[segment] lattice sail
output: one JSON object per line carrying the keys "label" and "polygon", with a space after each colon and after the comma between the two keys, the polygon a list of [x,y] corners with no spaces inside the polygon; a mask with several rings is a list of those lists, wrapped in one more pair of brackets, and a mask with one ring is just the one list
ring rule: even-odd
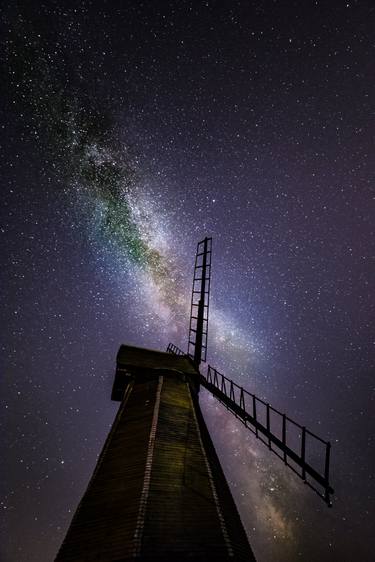
{"label": "lattice sail", "polygon": [[330,451],[331,447],[330,442],[324,440],[254,395],[244,389],[209,365],[206,376],[200,375],[200,383],[215,396],[250,430],[275,454],[287,465],[307,484],[324,499],[327,504],[331,505],[330,496],[334,491],[329,482]]}
{"label": "lattice sail", "polygon": [[201,361],[206,361],[207,349],[208,327],[209,301],[211,273],[212,238],[206,238],[198,243],[195,261],[192,293],[188,345],[188,355],[192,358],[198,367]]}

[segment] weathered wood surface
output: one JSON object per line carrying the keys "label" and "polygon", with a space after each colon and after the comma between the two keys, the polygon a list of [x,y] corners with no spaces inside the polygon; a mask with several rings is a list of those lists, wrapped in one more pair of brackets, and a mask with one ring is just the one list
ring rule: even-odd
{"label": "weathered wood surface", "polygon": [[137,366],[137,375],[127,387],[123,401],[87,490],[78,508],[64,542],[56,558],[56,562],[124,562],[130,560],[234,560],[254,561],[253,556],[238,514],[202,416],[194,386],[189,384],[189,377],[179,373],[175,370],[145,369],[141,372]]}

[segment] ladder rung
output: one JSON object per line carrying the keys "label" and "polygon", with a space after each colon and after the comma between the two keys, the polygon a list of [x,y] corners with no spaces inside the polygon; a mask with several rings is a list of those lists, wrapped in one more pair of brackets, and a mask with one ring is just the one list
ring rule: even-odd
{"label": "ladder rung", "polygon": [[[206,257],[206,265],[209,265],[207,264],[211,261],[210,257],[211,259],[211,252],[207,252]],[[198,258],[201,258],[199,257],[204,256],[204,253],[198,253],[196,256],[196,263],[198,260]]]}
{"label": "ladder rung", "polygon": [[[196,271],[194,271],[194,278],[197,279],[197,276],[198,272]],[[210,273],[211,272],[206,271],[206,278],[209,277]],[[200,267],[202,267],[200,266],[204,264],[198,264],[200,265],[195,265],[195,268]],[[206,267],[210,267],[211,265],[212,264],[208,263],[207,262]]]}
{"label": "ladder rung", "polygon": [[[190,316],[190,318],[194,318],[194,320],[198,320],[198,317],[196,316]],[[193,304],[190,306],[194,306],[198,308],[199,308],[199,304]],[[202,308],[207,308],[207,309],[209,308],[208,304],[206,304],[202,306],[204,307]],[[196,313],[196,311],[193,312]],[[205,317],[204,317],[205,319],[207,318]]]}

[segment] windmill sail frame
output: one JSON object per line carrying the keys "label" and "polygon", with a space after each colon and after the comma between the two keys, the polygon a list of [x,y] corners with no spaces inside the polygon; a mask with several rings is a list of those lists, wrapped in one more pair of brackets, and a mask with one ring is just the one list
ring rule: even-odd
{"label": "windmill sail frame", "polygon": [[197,244],[197,248],[195,260],[193,281],[191,303],[191,309],[189,326],[188,349],[188,354],[194,361],[198,368],[201,361],[205,362],[207,354],[208,324],[209,302],[211,279],[212,237],[207,237]]}
{"label": "windmill sail frame", "polygon": [[[334,491],[329,482],[331,444],[270,405],[234,382],[209,365],[205,377],[199,370],[200,361],[206,361],[207,351],[209,298],[210,294],[211,275],[212,238],[206,238],[197,244],[193,281],[187,357],[192,359],[198,373],[198,386],[202,385],[210,392],[271,450],[331,507],[331,496]],[[183,351],[171,342],[166,351],[175,355],[185,355]],[[317,447],[321,447],[317,455]]]}
{"label": "windmill sail frame", "polygon": [[[334,491],[329,482],[330,459],[331,443],[323,439],[252,393],[249,392],[219,372],[208,364],[206,376],[200,374],[200,383],[217,398],[260,440],[291,469],[330,506],[332,505],[330,497]],[[318,460],[308,462],[309,444],[312,451],[313,440],[315,444],[319,443],[324,451],[324,470],[317,468]],[[293,431],[292,427],[297,430],[299,445],[288,443],[288,437]],[[273,426],[278,425],[274,418],[279,419],[278,427],[279,431],[273,430],[271,420],[274,420]],[[260,406],[263,410],[263,416],[265,423],[260,418]],[[308,478],[309,476],[321,489],[315,486]],[[320,460],[323,455],[319,455]]]}

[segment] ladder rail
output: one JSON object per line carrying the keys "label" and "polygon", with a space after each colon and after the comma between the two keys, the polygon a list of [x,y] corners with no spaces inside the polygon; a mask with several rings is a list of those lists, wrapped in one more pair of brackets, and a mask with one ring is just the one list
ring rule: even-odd
{"label": "ladder rail", "polygon": [[189,326],[188,349],[188,354],[194,361],[198,367],[201,361],[205,362],[207,355],[208,326],[209,304],[209,298],[211,281],[212,249],[212,238],[206,238],[197,244],[197,250],[195,258],[193,281],[191,303],[191,308]]}

